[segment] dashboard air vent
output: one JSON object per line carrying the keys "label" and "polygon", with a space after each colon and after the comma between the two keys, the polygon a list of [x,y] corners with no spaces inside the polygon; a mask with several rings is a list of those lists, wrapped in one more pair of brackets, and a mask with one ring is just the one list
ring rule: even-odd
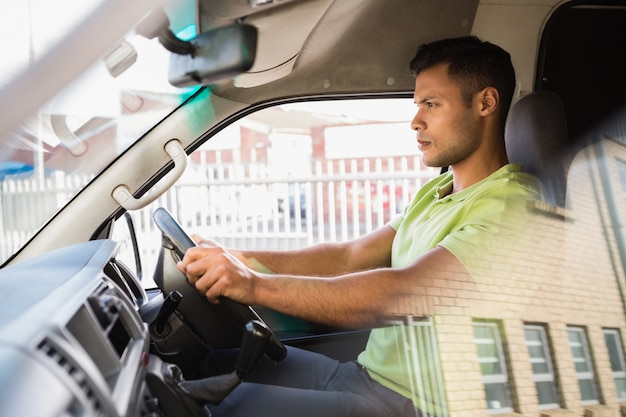
{"label": "dashboard air vent", "polygon": [[104,416],[104,411],[98,398],[91,382],[80,368],[74,362],[68,354],[62,349],[51,339],[46,337],[37,345],[37,350],[46,358],[54,363],[72,379],[83,393],[87,402],[91,407],[97,416]]}

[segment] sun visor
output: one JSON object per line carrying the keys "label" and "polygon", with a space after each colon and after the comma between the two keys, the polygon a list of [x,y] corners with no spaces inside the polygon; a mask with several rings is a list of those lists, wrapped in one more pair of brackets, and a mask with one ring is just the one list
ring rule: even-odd
{"label": "sun visor", "polygon": [[235,86],[244,88],[258,86],[281,78],[291,73],[299,54],[309,35],[320,20],[332,2],[332,0],[320,0],[316,1],[292,3],[270,9],[264,12],[255,13],[243,19],[243,23],[256,27],[258,31],[257,52],[256,59],[250,70],[236,77],[234,81]]}

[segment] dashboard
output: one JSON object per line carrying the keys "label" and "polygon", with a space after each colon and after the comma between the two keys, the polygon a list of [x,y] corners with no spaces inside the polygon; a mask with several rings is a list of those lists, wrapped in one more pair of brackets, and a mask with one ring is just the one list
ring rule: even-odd
{"label": "dashboard", "polygon": [[[212,304],[195,292],[175,267],[175,263],[162,252],[158,265],[160,288],[168,288],[165,298],[161,290],[154,290],[149,297],[134,274],[116,258],[120,244],[108,239],[91,241],[64,248],[0,269],[0,408],[0,416],[22,417],[210,417],[209,404],[218,404],[238,385],[265,353],[273,360],[282,360],[288,351],[258,315],[249,307],[223,298],[220,309],[208,310]],[[215,349],[241,347],[231,373],[214,375],[198,373],[198,364]],[[198,379],[185,380],[189,375]]]}
{"label": "dashboard", "polygon": [[146,297],[137,280],[114,259],[119,245],[111,240],[98,240],[84,243],[55,251],[0,270],[0,387],[0,416],[123,416],[155,415],[149,406],[158,402],[152,398],[145,380],[152,357],[149,353],[150,343],[150,331],[138,313],[138,308],[146,302]]}

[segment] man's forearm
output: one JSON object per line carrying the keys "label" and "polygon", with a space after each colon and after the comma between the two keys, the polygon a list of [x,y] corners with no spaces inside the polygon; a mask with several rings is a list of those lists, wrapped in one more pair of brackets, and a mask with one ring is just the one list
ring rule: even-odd
{"label": "man's forearm", "polygon": [[353,240],[345,242],[332,242],[322,243],[302,249],[279,251],[264,251],[228,250],[248,267],[259,272],[266,272],[270,271],[277,274],[283,274],[305,276],[328,277],[337,276],[354,272],[387,267],[391,266],[391,249],[396,230],[389,226],[385,226]]}
{"label": "man's forearm", "polygon": [[257,274],[253,280],[253,302],[296,317],[316,322],[343,327],[371,327],[385,324],[386,319],[409,315],[419,317],[434,315],[436,306],[445,298],[441,296],[443,288],[451,292],[462,291],[475,298],[471,302],[482,303],[481,293],[472,276],[458,259],[446,249],[438,247],[417,258],[415,262],[403,268],[377,268],[325,279],[314,277],[300,277]]}
{"label": "man's forearm", "polygon": [[348,267],[347,252],[341,244],[329,243],[323,243],[305,249],[282,251],[251,251],[229,250],[232,254],[236,256],[248,267],[259,272],[266,273],[328,277],[350,272]]}
{"label": "man's forearm", "polygon": [[254,285],[255,304],[271,308],[282,313],[310,321],[340,327],[373,327],[384,323],[384,313],[388,303],[392,303],[398,292],[402,286],[389,284],[394,279],[401,279],[402,272],[388,268],[361,272],[337,277],[326,278],[280,275],[261,275]]}

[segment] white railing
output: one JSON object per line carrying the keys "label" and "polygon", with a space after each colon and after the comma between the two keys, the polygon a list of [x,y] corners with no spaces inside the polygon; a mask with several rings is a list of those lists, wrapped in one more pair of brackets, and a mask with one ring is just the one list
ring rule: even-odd
{"label": "white railing", "polygon": [[45,221],[49,218],[79,189],[90,180],[91,176],[79,175],[65,175],[61,172],[54,173],[41,179],[35,177],[8,179],[0,182],[0,264],[4,261],[31,237]]}
{"label": "white railing", "polygon": [[186,175],[167,193],[159,198],[149,208],[131,213],[137,232],[145,276],[150,276],[151,266],[155,265],[160,243],[160,234],[149,217],[158,206],[167,208],[187,231],[214,240],[227,247],[254,249],[292,249],[328,241],[342,241],[356,237],[382,226],[403,209],[420,186],[437,174],[437,170],[420,168],[420,158],[408,158],[364,160],[347,160],[320,162],[314,165],[314,174],[304,177],[272,175],[266,165],[251,163],[208,165],[194,165],[190,171],[195,175]]}
{"label": "white railing", "polygon": [[[167,208],[190,233],[196,233],[232,247],[283,249],[300,247],[318,242],[346,240],[363,234],[383,225],[401,210],[423,183],[438,173],[434,170],[421,168],[419,157],[328,161],[314,164],[312,175],[300,177],[273,175],[267,165],[258,163],[194,164],[176,184],[148,208],[131,213],[136,228],[144,264],[153,266],[161,239],[150,217],[153,210],[159,206]],[[13,180],[0,182],[1,230],[0,255],[4,260],[23,243],[47,217],[66,201],[78,182],[85,182],[85,178],[58,174],[47,179],[43,185],[31,179]]]}

